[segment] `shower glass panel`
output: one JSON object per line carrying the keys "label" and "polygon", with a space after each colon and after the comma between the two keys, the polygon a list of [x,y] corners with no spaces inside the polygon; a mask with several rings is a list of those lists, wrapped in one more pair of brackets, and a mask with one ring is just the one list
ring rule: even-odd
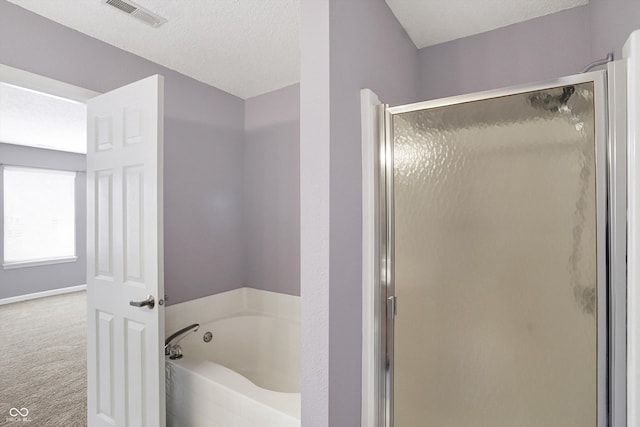
{"label": "shower glass panel", "polygon": [[393,333],[393,427],[435,426],[440,427],[512,427],[516,426],[579,427],[598,426],[598,319],[599,313],[598,260],[606,255],[598,247],[595,119],[593,82],[584,83],[396,114],[392,115],[394,288],[398,308]]}

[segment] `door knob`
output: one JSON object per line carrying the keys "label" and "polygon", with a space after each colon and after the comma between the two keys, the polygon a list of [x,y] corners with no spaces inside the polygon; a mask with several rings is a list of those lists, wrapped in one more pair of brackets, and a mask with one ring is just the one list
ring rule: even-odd
{"label": "door knob", "polygon": [[130,301],[130,303],[129,303],[131,306],[140,307],[148,306],[151,309],[153,309],[155,305],[155,301],[153,297],[154,296],[148,295],[146,299],[141,301]]}

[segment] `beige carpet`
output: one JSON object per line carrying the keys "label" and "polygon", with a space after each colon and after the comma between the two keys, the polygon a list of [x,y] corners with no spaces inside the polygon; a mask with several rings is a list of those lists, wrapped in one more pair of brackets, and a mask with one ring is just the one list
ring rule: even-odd
{"label": "beige carpet", "polygon": [[[86,292],[77,292],[68,294],[0,306],[0,426],[61,427],[86,426]],[[29,422],[25,422],[18,414],[19,422],[9,415],[11,408],[27,408]]]}

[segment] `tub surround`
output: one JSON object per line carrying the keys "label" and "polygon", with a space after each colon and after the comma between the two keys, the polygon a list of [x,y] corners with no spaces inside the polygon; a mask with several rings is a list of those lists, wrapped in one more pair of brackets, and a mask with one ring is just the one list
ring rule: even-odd
{"label": "tub surround", "polygon": [[[257,387],[246,378],[223,366],[203,361],[182,360],[178,363],[172,362],[167,363],[166,373],[167,379],[167,427],[227,427],[231,426],[242,427],[300,427],[300,414],[299,393],[292,399],[290,393],[276,393]],[[275,407],[284,407],[285,411],[272,409]],[[215,378],[215,382],[208,379]]]}
{"label": "tub surround", "polygon": [[[298,394],[300,386],[299,322],[262,314],[242,314],[202,324],[197,332],[188,334],[181,344],[183,357],[174,363],[193,360],[212,361],[243,375],[259,388],[283,394]],[[208,335],[212,338],[208,341],[204,338]]]}
{"label": "tub surround", "polygon": [[[166,335],[193,323],[200,323],[200,329],[181,340],[184,358],[176,360],[166,359],[167,420],[168,426],[247,427],[299,427],[301,414],[300,393],[273,391],[255,384],[276,390],[299,391],[299,364],[300,310],[299,297],[244,287],[230,291],[166,307]],[[208,331],[213,332],[213,341],[205,344],[201,338]]]}
{"label": "tub surround", "polygon": [[255,289],[250,287],[241,287],[233,290],[212,295],[173,305],[167,307],[165,313],[165,331],[167,336],[183,327],[193,323],[198,323],[202,324],[224,318],[241,314],[252,314],[256,313],[273,316],[289,320],[300,321],[300,297],[291,295]]}

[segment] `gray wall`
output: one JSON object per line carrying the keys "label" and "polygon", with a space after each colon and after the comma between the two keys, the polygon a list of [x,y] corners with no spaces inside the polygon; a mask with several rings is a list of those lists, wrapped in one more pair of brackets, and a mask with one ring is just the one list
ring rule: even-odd
{"label": "gray wall", "polygon": [[[417,50],[383,0],[302,0],[301,127],[301,191],[303,195],[302,218],[302,325],[303,335],[302,358],[303,373],[302,392],[303,426],[360,426],[361,317],[361,191],[360,88],[372,88],[382,99],[392,103],[404,103],[417,100]],[[319,181],[329,173],[328,204],[319,205],[320,210],[312,211],[305,206],[304,196],[326,198],[326,183]],[[328,346],[321,346],[325,340],[326,313],[312,317],[315,303],[323,304],[328,297]],[[329,222],[328,246],[318,242],[326,242],[326,236],[315,235],[307,227]],[[324,362],[328,350],[328,380],[323,366],[319,368],[313,365]],[[316,259],[328,256],[328,263],[318,264]],[[328,393],[328,406],[323,405]],[[329,163],[324,157],[329,152]],[[328,288],[325,278],[328,274]]]}
{"label": "gray wall", "polygon": [[245,120],[243,216],[245,234],[246,266],[245,284],[255,288],[295,295],[300,295],[300,165],[299,150],[300,128],[300,85],[294,85],[273,92],[245,100]]}
{"label": "gray wall", "polygon": [[[85,284],[86,280],[86,206],[86,175],[79,172],[76,176],[76,235],[77,261],[68,263],[10,269],[5,270],[0,267],[0,299],[21,295]],[[76,171],[84,171],[86,167],[86,156],[82,154],[69,153],[0,143],[0,163],[9,165],[24,166]],[[3,177],[0,173],[0,212],[3,212]],[[4,260],[4,245],[0,245],[0,260]],[[4,235],[4,221],[0,221],[0,236]]]}
{"label": "gray wall", "polygon": [[[165,78],[165,187],[164,191],[165,243],[165,288],[171,304],[235,288],[243,285],[243,235],[240,223],[241,207],[244,119],[244,101],[229,94],[31,13],[5,1],[0,0],[0,63],[15,67],[100,92],[104,92],[154,74],[162,74]],[[51,276],[35,274],[35,279],[46,280]]]}

